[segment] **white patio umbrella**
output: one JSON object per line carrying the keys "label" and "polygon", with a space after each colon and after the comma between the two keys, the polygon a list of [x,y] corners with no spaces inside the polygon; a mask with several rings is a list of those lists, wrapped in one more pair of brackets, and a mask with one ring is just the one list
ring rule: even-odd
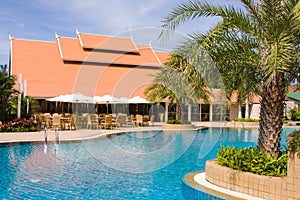
{"label": "white patio umbrella", "polygon": [[139,96],[135,96],[135,97],[130,98],[128,102],[129,103],[136,104],[136,115],[138,112],[138,104],[146,104],[150,103],[149,101]]}
{"label": "white patio umbrella", "polygon": [[94,96],[93,98],[96,103],[101,104],[106,104],[107,113],[108,115],[108,106],[109,102],[111,104],[118,104],[127,103],[124,100],[116,97],[114,97],[111,95],[104,95],[102,96]]}
{"label": "white patio umbrella", "polygon": [[102,96],[94,96],[93,98],[96,103],[101,103],[99,104],[104,103],[120,103],[121,101],[119,98],[111,96],[112,95],[106,95]]}
{"label": "white patio umbrella", "polygon": [[77,103],[93,103],[95,102],[93,98],[88,96],[86,96],[80,93],[76,93],[75,94],[71,94],[61,95],[56,97],[50,98],[45,100],[48,100],[46,101],[59,102],[76,103],[76,114],[78,111],[78,107]]}
{"label": "white patio umbrella", "polygon": [[80,93],[74,93],[76,94],[72,94],[60,95],[60,96],[47,99],[45,100],[50,101],[62,102],[79,103],[94,103],[94,99],[91,97],[86,96]]}
{"label": "white patio umbrella", "polygon": [[128,102],[129,103],[151,103],[149,101],[139,96],[135,96],[135,97],[130,98]]}

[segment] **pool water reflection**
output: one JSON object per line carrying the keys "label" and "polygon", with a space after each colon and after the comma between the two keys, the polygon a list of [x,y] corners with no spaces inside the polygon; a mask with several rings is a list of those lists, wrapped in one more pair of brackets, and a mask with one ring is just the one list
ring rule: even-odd
{"label": "pool water reflection", "polygon": [[181,182],[184,175],[191,172],[204,170],[206,160],[215,158],[217,150],[221,144],[240,147],[256,145],[258,134],[257,130],[208,129],[194,132],[173,133],[160,131],[123,134],[95,141],[79,143],[73,143],[49,144],[46,152],[43,144],[24,143],[18,144],[0,144],[0,199],[127,199],[183,199]]}

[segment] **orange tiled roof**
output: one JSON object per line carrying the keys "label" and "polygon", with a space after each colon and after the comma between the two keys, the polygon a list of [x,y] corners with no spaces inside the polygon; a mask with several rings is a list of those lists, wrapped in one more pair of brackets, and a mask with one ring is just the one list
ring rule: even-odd
{"label": "orange tiled roof", "polygon": [[90,49],[94,49],[106,51],[117,51],[124,52],[139,53],[139,52],[135,44],[132,39],[133,38],[127,38],[117,37],[98,35],[77,33],[77,37],[79,38],[80,43],[83,48]]}
{"label": "orange tiled roof", "polygon": [[128,54],[117,52],[95,51],[96,50],[90,51],[84,50],[80,44],[79,40],[74,38],[70,38],[58,37],[58,43],[60,48],[61,56],[64,61],[88,62],[92,63],[105,64],[129,65],[156,66],[161,66],[160,62],[151,47],[147,45],[136,45],[138,49],[139,54]]}
{"label": "orange tiled roof", "polygon": [[[250,101],[250,103],[254,103],[256,104],[260,103],[260,101],[261,97],[258,95],[251,95],[249,99]],[[237,91],[233,91],[233,92],[230,99],[232,103],[237,103],[238,101],[238,93]]]}
{"label": "orange tiled roof", "polygon": [[[157,72],[165,61],[167,53],[160,52],[156,54],[149,45],[142,45],[134,44],[138,50],[139,54],[131,53],[129,54],[119,53],[122,48],[115,51],[95,51],[85,50],[80,43],[79,38],[72,38],[58,37],[56,42],[26,40],[16,39],[11,39],[11,59],[12,73],[17,77],[20,72],[27,81],[27,95],[32,97],[43,98],[53,97],[58,95],[79,92],[89,96],[111,94],[119,97],[123,96],[130,97],[138,95],[144,97],[143,88],[152,82],[154,77],[148,76]],[[94,44],[89,40],[92,36],[84,34],[79,34],[87,47],[93,47]],[[91,63],[80,64],[86,61]],[[155,68],[148,67],[146,66],[155,66]],[[113,50],[116,48],[112,48],[108,50]],[[97,37],[92,37],[101,38],[101,36]]]}

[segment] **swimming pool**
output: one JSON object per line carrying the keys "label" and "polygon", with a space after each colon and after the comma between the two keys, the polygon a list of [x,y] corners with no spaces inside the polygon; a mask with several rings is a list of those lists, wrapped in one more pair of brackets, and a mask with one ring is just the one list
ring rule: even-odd
{"label": "swimming pool", "polygon": [[182,178],[185,174],[196,171],[204,170],[206,160],[215,158],[217,150],[221,143],[227,145],[235,145],[239,147],[256,145],[258,134],[257,130],[208,129],[199,131],[176,133],[159,131],[155,132],[141,132],[116,135],[94,141],[75,143],[48,144],[47,149],[44,144],[23,143],[15,144],[0,144],[0,199],[126,199],[183,199],[182,190]]}

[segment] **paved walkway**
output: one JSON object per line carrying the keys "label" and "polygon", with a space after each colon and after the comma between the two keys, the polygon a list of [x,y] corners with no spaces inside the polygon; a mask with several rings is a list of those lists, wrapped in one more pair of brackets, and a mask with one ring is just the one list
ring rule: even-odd
{"label": "paved walkway", "polygon": [[[138,127],[123,127],[111,130],[106,130],[100,129],[96,130],[86,129],[82,129],[70,131],[59,131],[59,141],[77,141],[91,139],[103,136],[108,134],[124,132],[140,131],[155,130],[162,130],[162,123],[157,122],[154,126]],[[27,142],[31,141],[36,142],[45,142],[44,130],[36,132],[29,132],[7,133],[0,133],[0,143],[21,142]],[[194,124],[198,127],[225,127],[242,128],[246,128],[244,124],[240,123],[226,122],[197,122],[192,124]],[[47,140],[50,142],[55,140],[55,130],[51,129],[47,131]],[[247,126],[247,128],[258,128],[258,126]]]}
{"label": "paved walkway", "polygon": [[[157,130],[161,130],[161,126],[150,126],[146,127],[123,127],[111,130],[97,129],[83,129],[75,130],[69,131],[71,130],[58,131],[60,141],[77,141],[84,140],[93,139],[106,135],[116,133],[129,132],[138,131]],[[12,133],[14,132],[6,133],[0,133],[0,143],[21,142],[44,142],[45,140],[45,131],[41,130],[43,131],[31,132],[22,132]],[[48,130],[47,131],[47,141],[50,142],[55,141],[55,131],[54,129],[50,129]]]}

